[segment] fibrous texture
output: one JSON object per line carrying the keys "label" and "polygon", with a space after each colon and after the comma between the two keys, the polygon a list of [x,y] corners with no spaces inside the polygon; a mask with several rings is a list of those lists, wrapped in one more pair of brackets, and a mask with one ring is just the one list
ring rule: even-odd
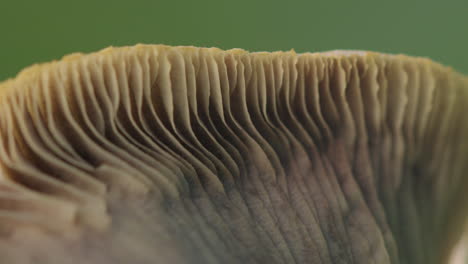
{"label": "fibrous texture", "polygon": [[139,45],[127,48],[111,48],[89,55],[74,54],[56,62],[32,67],[0,85],[0,253],[10,263],[385,263],[442,263],[461,230],[466,211],[462,205],[468,183],[468,121],[468,79],[450,69],[425,59],[366,52],[338,52],[297,54],[293,52],[249,53],[242,50],[224,51],[217,49]]}

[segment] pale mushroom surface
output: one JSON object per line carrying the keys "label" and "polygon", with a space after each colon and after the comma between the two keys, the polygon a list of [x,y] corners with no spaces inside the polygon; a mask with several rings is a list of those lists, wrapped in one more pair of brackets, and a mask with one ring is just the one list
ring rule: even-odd
{"label": "pale mushroom surface", "polygon": [[0,84],[0,263],[62,264],[87,263],[317,263],[444,264],[463,230],[467,211],[463,204],[468,198],[468,78],[429,59],[361,51],[335,51],[322,53],[268,52],[251,53],[238,49],[225,51],[214,48],[174,47],[159,45],[138,45],[133,47],[111,48],[87,55],[74,53],[60,60],[27,68],[16,77]]}

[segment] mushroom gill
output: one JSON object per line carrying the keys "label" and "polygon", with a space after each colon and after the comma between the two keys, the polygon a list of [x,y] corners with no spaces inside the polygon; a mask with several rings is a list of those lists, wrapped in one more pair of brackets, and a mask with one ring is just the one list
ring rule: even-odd
{"label": "mushroom gill", "polygon": [[444,263],[462,231],[467,211],[463,203],[467,198],[468,176],[468,123],[465,115],[468,110],[468,78],[427,59],[367,52],[335,52],[298,54],[294,52],[250,53],[239,49],[224,51],[213,48],[173,47],[158,45],[138,45],[134,47],[110,48],[88,55],[74,54],[57,61],[28,68],[13,79],[0,84],[0,253],[3,263],[390,263]]}

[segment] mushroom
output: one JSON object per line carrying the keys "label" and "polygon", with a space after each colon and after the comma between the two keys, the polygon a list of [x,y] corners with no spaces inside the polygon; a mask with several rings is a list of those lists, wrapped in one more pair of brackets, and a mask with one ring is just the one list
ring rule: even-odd
{"label": "mushroom", "polygon": [[374,263],[444,263],[464,230],[468,181],[468,123],[465,115],[468,109],[468,78],[428,59],[361,51],[337,51],[321,53],[267,52],[250,53],[239,49],[224,51],[214,48],[174,47],[159,45],[138,45],[133,47],[109,48],[89,55],[72,54],[59,61],[29,67],[14,78],[0,84],[0,254],[3,263]]}

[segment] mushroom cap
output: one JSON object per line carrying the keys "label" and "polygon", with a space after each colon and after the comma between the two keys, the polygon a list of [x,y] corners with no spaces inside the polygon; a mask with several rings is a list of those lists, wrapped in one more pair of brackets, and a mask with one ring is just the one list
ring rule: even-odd
{"label": "mushroom cap", "polygon": [[468,78],[428,59],[363,51],[334,51],[321,53],[269,52],[250,53],[240,49],[224,51],[216,48],[174,47],[159,45],[138,45],[133,47],[109,48],[90,54],[71,54],[58,61],[31,66],[14,78],[0,84],[0,252],[12,263],[113,263],[117,260],[130,263],[318,263],[433,263],[446,258],[462,230],[467,211],[462,204],[467,197],[468,177],[468,124],[464,115],[468,108]]}

